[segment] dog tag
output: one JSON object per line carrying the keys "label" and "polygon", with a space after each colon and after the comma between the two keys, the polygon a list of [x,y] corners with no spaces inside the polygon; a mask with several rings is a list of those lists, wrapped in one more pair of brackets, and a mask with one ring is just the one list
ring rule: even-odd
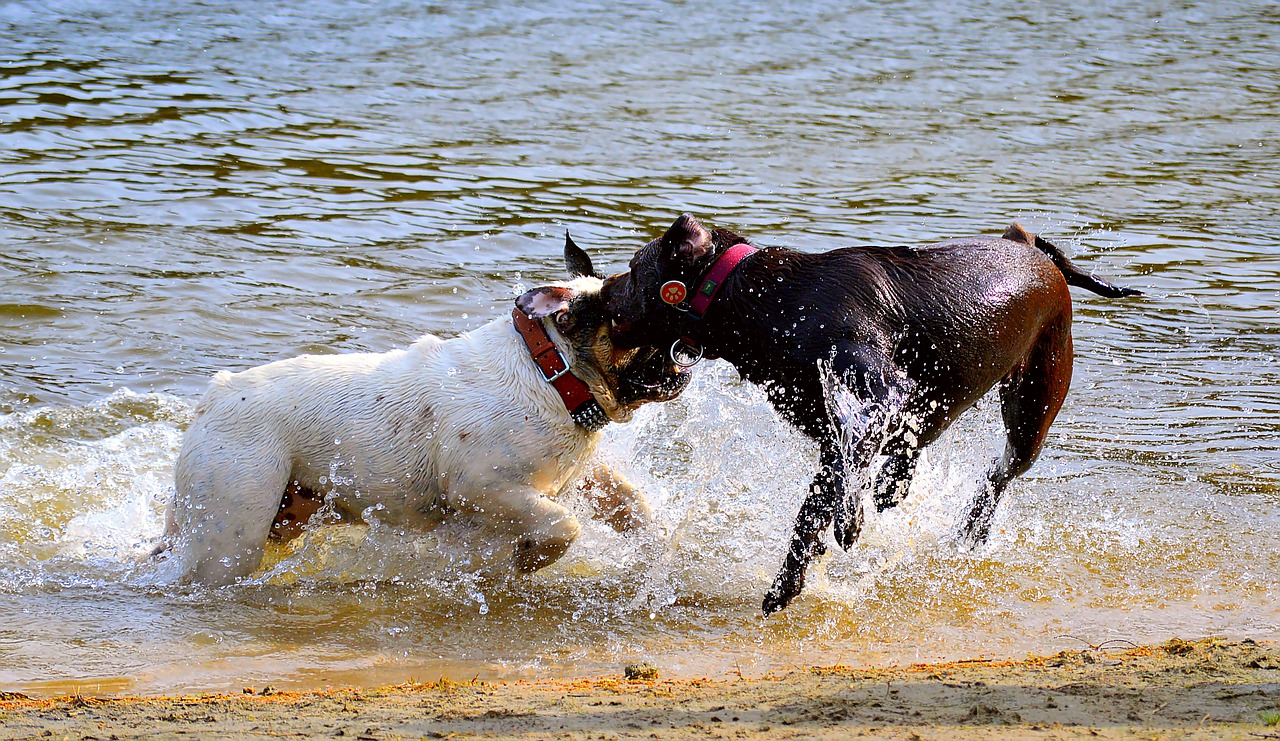
{"label": "dog tag", "polygon": [[660,289],[660,297],[664,302],[674,306],[683,302],[687,295],[687,288],[683,282],[676,280],[672,280],[663,284]]}

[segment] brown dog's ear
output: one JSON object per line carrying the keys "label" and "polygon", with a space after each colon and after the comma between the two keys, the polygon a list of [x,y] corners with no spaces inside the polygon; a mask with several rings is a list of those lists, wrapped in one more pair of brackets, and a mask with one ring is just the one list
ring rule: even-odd
{"label": "brown dog's ear", "polygon": [[543,286],[528,291],[516,299],[516,306],[528,316],[535,319],[552,316],[558,328],[566,332],[571,331],[575,323],[575,315],[569,311],[570,303],[576,294],[575,290],[562,286]]}
{"label": "brown dog's ear", "polygon": [[694,262],[707,254],[712,246],[712,237],[710,232],[702,226],[696,218],[688,213],[683,213],[662,237],[663,251],[684,262]]}
{"label": "brown dog's ear", "polygon": [[566,268],[571,278],[582,276],[589,277],[602,278],[595,271],[591,259],[587,253],[575,244],[566,229],[566,241],[564,249],[564,256]]}

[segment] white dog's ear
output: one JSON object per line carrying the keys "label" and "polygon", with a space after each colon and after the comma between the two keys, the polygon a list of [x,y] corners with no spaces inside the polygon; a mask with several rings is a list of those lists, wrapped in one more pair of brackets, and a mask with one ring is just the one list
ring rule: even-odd
{"label": "white dog's ear", "polygon": [[554,315],[558,326],[562,326],[572,321],[568,319],[568,310],[571,300],[576,294],[573,289],[562,286],[544,286],[535,288],[523,294],[516,299],[516,305],[523,312],[532,318],[541,318]]}
{"label": "white dog's ear", "polygon": [[589,255],[574,242],[566,229],[566,241],[564,249],[564,257],[567,271],[572,279],[581,276],[601,278],[605,277],[596,273]]}

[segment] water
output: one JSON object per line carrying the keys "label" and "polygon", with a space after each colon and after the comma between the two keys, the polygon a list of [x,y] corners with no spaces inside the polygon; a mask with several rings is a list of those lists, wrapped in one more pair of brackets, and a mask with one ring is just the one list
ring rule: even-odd
{"label": "water", "polygon": [[[713,3],[360,3],[69,2],[0,3],[0,690],[139,692],[608,672],[645,658],[672,674],[751,674],[798,665],[991,656],[1208,634],[1275,639],[1280,606],[1280,331],[1274,315],[1280,280],[1278,197],[1280,14],[1272,4],[948,3],[802,4],[732,9]],[[457,564],[476,535],[457,523],[420,539],[364,528],[322,530],[277,553],[251,583],[215,592],[150,585],[136,563],[158,538],[176,449],[207,375],[313,351],[387,350],[428,331],[451,335],[505,312],[517,284],[557,277],[564,228],[612,271],[684,209],[769,243],[815,250],[850,244],[902,244],[999,231],[1014,217],[1061,244],[1086,268],[1149,293],[1122,302],[1076,293],[1076,380],[1037,466],[1009,490],[989,546],[966,554],[950,535],[999,437],[998,413],[988,402],[931,450],[902,508],[869,518],[859,546],[826,557],[801,600],[768,622],[757,615],[816,456],[724,364],[708,363],[687,395],[610,431],[604,454],[650,493],[661,522],[652,534],[628,540],[593,522],[561,563],[528,579],[504,583]]]}

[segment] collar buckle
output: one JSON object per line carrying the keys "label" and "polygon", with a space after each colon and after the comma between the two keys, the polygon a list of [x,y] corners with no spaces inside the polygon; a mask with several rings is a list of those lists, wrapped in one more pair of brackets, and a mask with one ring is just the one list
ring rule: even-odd
{"label": "collar buckle", "polygon": [[567,360],[561,351],[557,348],[555,351],[556,356],[559,358],[562,368],[549,376],[539,366],[539,370],[545,382],[552,383],[569,373],[569,365]]}

